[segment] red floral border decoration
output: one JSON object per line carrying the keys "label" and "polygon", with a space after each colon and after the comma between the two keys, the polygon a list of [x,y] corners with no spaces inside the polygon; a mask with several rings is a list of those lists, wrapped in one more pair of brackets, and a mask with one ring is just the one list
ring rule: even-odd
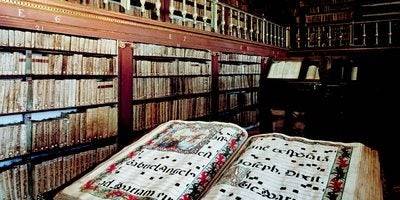
{"label": "red floral border decoration", "polygon": [[347,147],[341,146],[340,150],[337,153],[329,178],[328,185],[323,196],[323,199],[335,200],[339,200],[342,199],[343,192],[345,185],[346,180],[348,171],[350,166],[351,156],[353,149],[352,147]]}
{"label": "red floral border decoration", "polygon": [[[236,138],[230,140],[223,151],[215,156],[215,160],[209,163],[205,168],[199,175],[192,183],[190,187],[181,195],[180,199],[183,200],[197,199],[204,190],[211,180],[217,173],[222,167],[228,159],[238,147],[240,142],[243,142],[244,133],[241,130],[236,136]],[[132,151],[125,157],[114,163],[108,166],[105,171],[92,180],[90,180],[83,184],[80,188],[80,192],[89,192],[93,195],[98,197],[107,198],[119,199],[124,200],[137,200],[152,199],[147,197],[139,197],[117,189],[100,188],[96,183],[109,174],[113,173],[117,170],[117,166],[126,161],[133,158],[137,155],[139,151],[143,150],[147,146],[153,144],[155,139],[156,140],[162,135],[163,131],[151,138],[145,145],[143,145],[138,147]],[[177,124],[172,124],[165,129],[166,130]],[[220,131],[223,128],[219,128]],[[185,125],[187,124],[181,123]]]}

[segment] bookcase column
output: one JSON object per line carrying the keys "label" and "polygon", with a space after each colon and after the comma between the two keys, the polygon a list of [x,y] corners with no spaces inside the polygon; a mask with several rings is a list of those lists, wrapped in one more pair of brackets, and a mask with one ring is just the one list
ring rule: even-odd
{"label": "bookcase column", "polygon": [[132,138],[133,128],[132,99],[133,101],[133,70],[134,66],[133,57],[133,51],[132,44],[127,42],[119,42],[119,69],[120,73],[119,82],[119,109],[118,116],[119,118],[118,123],[119,129],[118,140],[118,144],[122,147],[130,143]]}
{"label": "bookcase column", "polygon": [[266,86],[266,82],[271,64],[272,64],[271,60],[272,59],[263,57],[261,61],[261,69],[260,86],[258,99],[259,97],[259,102],[258,107],[259,105],[259,114],[260,128],[261,132],[271,132],[272,130],[271,117],[272,117],[269,103],[268,98],[265,94],[269,94],[266,91],[268,87]]}
{"label": "bookcase column", "polygon": [[211,119],[214,120],[218,120],[218,116],[219,98],[219,57],[218,53],[214,52],[212,54],[211,66],[212,64],[212,82],[211,89],[212,87],[211,96]]}

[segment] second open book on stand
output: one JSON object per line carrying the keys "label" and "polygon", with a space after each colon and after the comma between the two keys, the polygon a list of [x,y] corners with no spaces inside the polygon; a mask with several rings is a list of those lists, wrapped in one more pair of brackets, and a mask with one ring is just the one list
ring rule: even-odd
{"label": "second open book on stand", "polygon": [[162,199],[166,200],[171,199],[188,200],[193,199],[273,199],[281,200],[304,199],[382,199],[382,192],[379,175],[380,171],[377,153],[361,144],[357,143],[336,143],[324,141],[317,141],[296,137],[291,137],[281,134],[263,134],[248,138],[246,131],[238,126],[233,124],[216,122],[196,122],[170,121],[160,126],[143,137],[138,141],[125,148],[82,178],[57,194],[56,199]]}

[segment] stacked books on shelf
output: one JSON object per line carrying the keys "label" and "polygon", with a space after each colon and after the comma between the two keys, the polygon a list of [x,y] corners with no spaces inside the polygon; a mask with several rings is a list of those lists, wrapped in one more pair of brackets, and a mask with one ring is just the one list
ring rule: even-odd
{"label": "stacked books on shelf", "polygon": [[237,113],[229,117],[228,120],[230,122],[238,125],[245,128],[254,126],[258,125],[259,117],[258,119],[259,113],[258,115],[258,110],[247,110],[249,111],[245,111]]}
{"label": "stacked books on shelf", "polygon": [[[354,12],[359,9],[360,6],[357,0],[324,0],[310,1],[304,0],[300,2],[300,9],[303,10],[302,14],[297,17],[297,23],[304,28],[304,38],[308,38],[304,42],[305,47],[316,47],[347,46],[362,40],[355,39],[352,42],[352,38],[357,38],[362,33],[358,34],[357,33],[362,30],[358,30],[349,24],[360,14]],[[300,23],[304,17],[305,26],[300,24]]]}
{"label": "stacked books on shelf", "polygon": [[254,88],[259,87],[260,77],[260,75],[250,75],[242,74],[244,75],[226,76],[219,77],[219,88],[222,90],[245,89],[246,88]]}
{"label": "stacked books on shelf", "polygon": [[202,117],[210,114],[211,110],[210,97],[196,97],[198,98],[185,99],[181,99],[161,102],[141,104],[133,106],[133,117],[134,121],[133,126],[134,131],[153,128],[159,124],[166,122],[170,120],[181,119],[193,119]]}
{"label": "stacked books on shelf", "polygon": [[33,196],[36,198],[41,196],[41,194],[51,191],[69,182],[93,167],[100,163],[104,160],[108,158],[112,155],[117,151],[117,145],[111,145],[100,148],[86,151],[75,154],[70,155],[61,157],[43,162],[39,164],[34,165],[32,175],[33,173]]}
{"label": "stacked books on shelf", "polygon": [[249,106],[258,104],[258,91],[253,91],[255,92],[243,92],[227,93],[219,94],[219,111],[223,111],[232,110],[237,108],[240,106]]}
{"label": "stacked books on shelf", "polygon": [[352,20],[354,14],[353,7],[356,0],[319,0],[317,1],[304,1],[305,7],[305,13],[306,11],[305,19],[306,23],[330,23],[335,22]]}
{"label": "stacked books on shelf", "polygon": [[6,125],[0,126],[0,160],[8,158],[26,154],[28,149],[27,144],[26,125],[24,124],[13,124],[9,125]]}
{"label": "stacked books on shelf", "polygon": [[302,63],[301,61],[276,61],[272,63],[272,64],[269,71],[268,78],[275,79],[298,79],[300,74]]}
{"label": "stacked books on shelf", "polygon": [[[60,181],[61,175],[70,172],[77,176],[82,172],[110,155],[116,148],[102,146],[115,144],[118,119],[117,113],[118,91],[118,49],[116,40],[93,38],[43,32],[19,30],[0,28],[0,177],[0,199],[30,199],[64,184],[67,181]],[[74,170],[68,170],[57,164],[71,154],[76,154],[71,160],[81,160],[85,167]],[[33,165],[38,168],[47,167],[40,172],[40,180],[31,177]],[[80,151],[104,147],[102,149],[83,153]],[[101,159],[96,158],[95,152],[101,152]],[[28,180],[34,180],[32,184],[28,184]],[[58,173],[62,169],[67,171]],[[79,163],[73,166],[82,166]],[[32,187],[36,188],[34,193]],[[87,158],[87,162],[82,161]],[[48,183],[42,181],[46,179]]]}
{"label": "stacked books on shelf", "polygon": [[0,52],[0,59],[2,62],[0,66],[0,75],[24,75],[28,74],[41,75],[114,75],[118,74],[117,57],[105,57],[85,56],[81,54],[66,55],[60,54],[51,54],[33,53],[31,59],[31,69],[26,69],[25,65],[27,59],[25,54],[20,52]]}
{"label": "stacked books on shelf", "polygon": [[158,78],[154,78],[149,77],[145,78],[135,78],[133,83],[135,92],[133,99],[141,99],[156,98],[170,96],[187,94],[204,93],[210,92],[211,88],[211,77],[176,77]]}
{"label": "stacked books on shelf", "polygon": [[1,80],[0,78],[0,114],[23,112],[27,110],[27,106],[28,86],[28,82],[21,79],[17,79]]}
{"label": "stacked books on shelf", "polygon": [[207,60],[211,60],[211,52],[209,51],[181,48],[171,47],[158,45],[138,43],[134,45],[133,51],[134,56],[143,56],[164,57],[185,58],[186,58],[190,60],[190,58],[195,58]]}
{"label": "stacked books on shelf", "polygon": [[29,199],[30,196],[28,190],[28,168],[26,164],[22,165],[16,166],[11,169],[1,172],[0,173],[0,198],[8,200],[9,199]]}
{"label": "stacked books on shelf", "polygon": [[244,126],[257,123],[257,111],[253,111],[258,103],[258,91],[252,89],[257,89],[260,83],[261,67],[261,57],[259,56],[246,55],[242,54],[222,53],[221,52],[219,62],[219,89],[221,93],[219,95],[219,104],[218,111],[229,111],[223,114],[229,113],[225,116],[229,122],[237,122]]}
{"label": "stacked books on shelf", "polygon": [[174,60],[170,62],[159,62],[143,60],[138,60],[136,63],[136,76],[140,77],[141,76],[153,76],[188,75],[211,75],[211,67],[210,63],[204,63],[189,61],[182,61]]}
{"label": "stacked books on shelf", "polygon": [[118,78],[111,79],[113,80],[106,81],[95,79],[71,79],[57,80],[53,79],[33,80],[32,87],[33,94],[32,95],[32,110],[43,110],[53,108],[59,108],[81,106],[98,104],[113,103],[117,102],[118,94]]}
{"label": "stacked books on shelf", "polygon": [[306,23],[325,23],[350,20],[353,18],[353,11],[341,11],[343,12],[330,13],[324,14],[320,14],[310,15],[306,16]]}
{"label": "stacked books on shelf", "polygon": [[224,111],[234,109],[238,107],[239,105],[238,99],[239,93],[222,93],[224,94],[219,94],[219,107],[218,111]]}
{"label": "stacked books on shelf", "polygon": [[133,129],[136,131],[145,130],[172,119],[178,119],[187,120],[206,116],[210,114],[211,110],[211,103],[210,99],[211,89],[211,53],[208,51],[170,47],[150,44],[135,44],[133,50],[134,63],[135,63],[133,82]]}
{"label": "stacked books on shelf", "polygon": [[70,146],[81,143],[86,143],[98,139],[113,137],[117,135],[117,107],[101,107],[89,109],[84,112],[72,113],[64,114],[59,118],[36,121],[32,121],[32,152],[40,151],[60,147]]}
{"label": "stacked books on shelf", "polygon": [[248,55],[244,54],[225,53],[224,53],[220,55],[220,61],[224,61],[239,62],[252,63],[256,63],[260,64],[261,62],[261,56]]}
{"label": "stacked books on shelf", "polygon": [[48,33],[27,31],[7,29],[1,29],[0,40],[0,46],[17,47],[25,48],[29,49],[31,48],[47,50],[51,50],[70,51],[69,55],[70,54],[76,52],[80,52],[111,55],[117,55],[117,41],[108,39],[100,39],[88,38],[76,36],[72,36],[54,33]]}

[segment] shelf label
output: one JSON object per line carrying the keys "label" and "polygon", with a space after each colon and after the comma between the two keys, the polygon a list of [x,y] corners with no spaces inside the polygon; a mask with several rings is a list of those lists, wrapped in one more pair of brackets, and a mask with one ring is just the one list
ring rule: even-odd
{"label": "shelf label", "polygon": [[24,18],[24,16],[25,18],[24,9],[18,9],[18,16]]}
{"label": "shelf label", "polygon": [[35,25],[35,30],[42,31],[44,30],[44,27],[41,25]]}
{"label": "shelf label", "polygon": [[60,23],[61,21],[61,17],[59,16],[55,16],[54,19],[56,23]]}

